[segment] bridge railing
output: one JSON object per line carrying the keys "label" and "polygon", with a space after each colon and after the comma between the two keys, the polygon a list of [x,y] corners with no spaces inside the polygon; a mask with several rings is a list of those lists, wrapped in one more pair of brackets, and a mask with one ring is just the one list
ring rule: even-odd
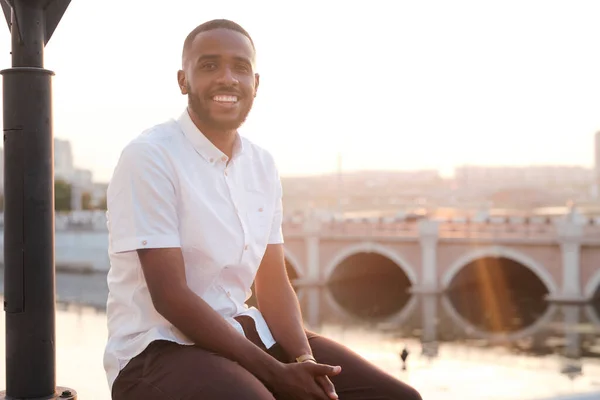
{"label": "bridge railing", "polygon": [[[420,233],[419,225],[428,218],[420,217],[398,218],[398,217],[338,219],[332,217],[310,218],[299,216],[285,216],[283,224],[283,228],[285,236],[305,236],[311,232],[323,237],[391,237],[411,239],[417,239]],[[507,239],[527,239],[554,240],[558,235],[556,223],[567,216],[549,217],[536,216],[524,217],[514,217],[466,218],[458,218],[438,220],[438,236],[442,239],[468,239],[472,238]],[[57,231],[85,230],[106,231],[106,218],[105,211],[81,211],[56,214],[55,225]],[[583,238],[587,242],[600,244],[600,217],[586,217],[578,215],[577,223],[581,225]],[[3,216],[0,212],[0,231],[3,227]]]}
{"label": "bridge railing", "polygon": [[504,238],[508,239],[529,238],[549,239],[556,236],[556,228],[550,224],[505,223],[493,222],[471,222],[467,223],[445,222],[441,222],[439,233],[440,238]]}
{"label": "bridge railing", "polygon": [[379,219],[364,219],[362,220],[356,219],[354,220],[329,222],[321,225],[321,234],[327,236],[351,236],[355,237],[370,236],[418,237],[418,227],[415,222],[401,221],[397,221],[392,223],[383,221]]}
{"label": "bridge railing", "polygon": [[[513,239],[554,240],[558,237],[557,222],[564,217],[534,217],[499,217],[480,219],[458,219],[438,220],[438,236],[442,239],[495,239],[508,240]],[[419,224],[426,218],[363,218],[347,219],[323,218],[316,223],[307,224],[307,219],[299,217],[285,219],[284,224],[284,232],[286,236],[302,236],[311,231],[322,237],[386,237],[409,238],[417,239],[420,233]],[[582,225],[582,232],[585,239],[592,242],[600,241],[600,217],[592,218],[582,218],[577,221]]]}

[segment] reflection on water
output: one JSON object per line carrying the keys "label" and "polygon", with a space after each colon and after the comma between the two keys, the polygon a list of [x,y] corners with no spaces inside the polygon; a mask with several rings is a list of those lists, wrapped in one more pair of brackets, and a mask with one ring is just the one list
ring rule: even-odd
{"label": "reflection on water", "polygon": [[[545,301],[547,290],[536,278],[521,270],[519,265],[504,267],[505,273],[498,274],[497,264],[492,262],[465,268],[468,274],[457,275],[449,291],[442,295],[407,295],[405,283],[392,282],[389,275],[363,277],[349,279],[321,288],[298,288],[297,291],[309,328],[319,330],[334,327],[350,330],[368,329],[398,341],[394,351],[402,351],[401,344],[414,339],[408,364],[410,369],[416,358],[444,366],[451,358],[475,357],[469,361],[496,373],[504,368],[514,368],[522,375],[518,378],[507,372],[507,380],[502,383],[509,386],[518,382],[519,394],[480,394],[478,398],[517,399],[534,398],[560,392],[597,391],[600,399],[600,301],[585,305],[563,304],[552,304]],[[548,381],[535,388],[538,373],[544,373]],[[474,284],[473,280],[495,282],[486,290],[481,290],[482,283]],[[449,356],[448,351],[459,347],[463,353]],[[474,373],[468,366],[462,365],[465,376]],[[568,381],[570,389],[559,388]]]}
{"label": "reflection on water", "polygon": [[485,257],[477,260],[465,266],[452,281],[448,294],[448,298],[460,315],[477,327],[485,331],[495,332],[518,331],[532,325],[544,315],[548,307],[545,298],[548,294],[548,290],[532,271],[518,263],[509,259]]}
{"label": "reflection on water", "polygon": [[339,281],[328,285],[331,295],[335,300],[346,312],[359,318],[373,321],[391,316],[396,313],[404,307],[410,298],[410,295],[405,285],[400,284],[396,281],[386,276],[376,276],[358,280]]}
{"label": "reflection on water", "polygon": [[[426,400],[516,400],[537,399],[559,394],[600,391],[600,301],[592,305],[562,305],[541,303],[538,297],[518,299],[518,291],[510,290],[492,302],[499,313],[488,313],[481,304],[483,293],[477,289],[470,294],[468,285],[462,286],[460,295],[408,295],[408,282],[392,282],[391,275],[361,277],[352,279],[348,276],[327,287],[302,287],[296,289],[307,327],[341,342],[390,373],[418,388]],[[81,399],[109,399],[102,364],[102,352],[106,337],[106,319],[103,308],[106,297],[103,275],[72,275],[67,278],[59,274],[57,278],[58,298],[69,302],[97,304],[96,310],[61,304],[57,315],[57,382],[79,390]],[[407,370],[403,372],[400,354],[405,345],[408,350]],[[70,287],[86,287],[85,291],[64,290],[66,280]],[[4,344],[4,318],[0,323],[0,338]],[[0,374],[0,387],[5,387],[4,374]],[[0,357],[5,357],[2,344]]]}
{"label": "reflection on water", "polygon": [[[335,324],[346,326],[376,326],[380,331],[390,332],[399,337],[410,337],[421,340],[422,344],[435,343],[468,343],[483,347],[499,345],[516,354],[528,354],[534,356],[556,355],[571,358],[583,357],[600,360],[600,316],[598,303],[583,305],[564,305],[550,304],[541,298],[528,298],[516,289],[503,301],[498,301],[496,313],[490,313],[477,301],[482,292],[460,293],[458,301],[454,301],[452,292],[442,295],[410,295],[388,289],[394,285],[382,284],[377,288],[370,285],[378,280],[360,281],[318,289],[310,288],[297,289],[302,306],[306,311],[311,300],[319,304],[316,316],[314,306],[311,313],[305,313],[308,322],[315,328]],[[360,310],[375,310],[385,309],[386,320],[377,315],[373,318]],[[357,311],[351,309],[352,304],[360,303]],[[473,302],[463,301],[467,298]]]}

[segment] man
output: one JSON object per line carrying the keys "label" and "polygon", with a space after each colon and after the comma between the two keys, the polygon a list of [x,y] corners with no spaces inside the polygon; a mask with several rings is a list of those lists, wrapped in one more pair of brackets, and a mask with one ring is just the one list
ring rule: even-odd
{"label": "man", "polygon": [[[337,343],[304,330],[298,303],[285,271],[282,230],[282,190],[276,166],[270,154],[239,135],[237,131],[248,115],[259,85],[259,76],[255,71],[255,49],[249,34],[236,23],[226,20],[213,20],[198,26],[185,40],[178,82],[182,94],[188,96],[188,106],[179,119],[153,127],[129,143],[122,153],[107,192],[110,268],[108,279],[110,291],[107,306],[109,334],[104,363],[113,399],[233,399],[237,400],[326,399],[421,399],[417,392],[378,369]],[[248,308],[245,304],[254,281],[259,308]]]}

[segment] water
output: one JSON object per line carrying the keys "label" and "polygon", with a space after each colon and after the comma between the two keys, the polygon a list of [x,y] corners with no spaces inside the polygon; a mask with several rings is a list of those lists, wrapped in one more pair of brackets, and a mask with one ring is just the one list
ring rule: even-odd
{"label": "water", "polygon": [[[391,374],[416,387],[426,400],[511,400],[542,399],[560,395],[598,392],[600,397],[600,305],[551,305],[536,297],[520,298],[517,292],[499,298],[495,308],[481,307],[481,295],[474,291],[457,299],[452,296],[411,295],[402,290],[391,279],[381,276],[368,279],[341,281],[330,287],[297,288],[307,327],[341,342]],[[104,274],[70,274],[58,273],[57,278],[57,296],[60,301],[57,312],[57,383],[78,390],[81,399],[110,399],[102,366],[102,356],[106,335],[104,307],[106,296],[106,279]],[[399,354],[406,345],[410,353],[404,371]],[[4,343],[4,318],[0,323],[0,340]],[[0,376],[0,387],[5,388],[5,377],[3,372]],[[4,358],[4,345],[1,345],[0,357]]]}
{"label": "water", "polygon": [[[55,234],[55,261],[57,269],[70,270],[76,269],[83,270],[107,271],[110,265],[108,253],[108,239],[107,232],[102,230],[93,231],[89,230],[71,230],[67,231],[57,231]],[[0,229],[0,260],[4,260],[4,231]]]}

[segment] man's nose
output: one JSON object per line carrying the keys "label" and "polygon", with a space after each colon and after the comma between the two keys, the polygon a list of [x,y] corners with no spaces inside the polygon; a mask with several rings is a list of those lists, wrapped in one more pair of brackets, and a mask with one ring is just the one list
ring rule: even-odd
{"label": "man's nose", "polygon": [[219,83],[226,85],[235,85],[239,84],[239,80],[238,80],[233,72],[230,67],[227,67],[223,68],[222,73],[220,74],[218,79]]}

